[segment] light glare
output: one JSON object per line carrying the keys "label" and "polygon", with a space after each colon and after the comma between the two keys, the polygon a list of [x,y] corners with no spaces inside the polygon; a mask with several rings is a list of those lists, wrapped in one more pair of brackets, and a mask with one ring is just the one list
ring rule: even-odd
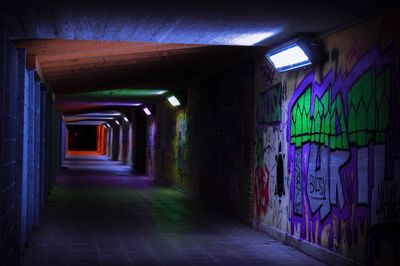
{"label": "light glare", "polygon": [[260,42],[265,39],[266,39],[272,36],[276,32],[263,32],[259,33],[243,34],[242,34],[235,37],[230,40],[231,44],[238,45],[252,45]]}
{"label": "light glare", "polygon": [[175,96],[172,96],[168,98],[168,100],[171,104],[172,106],[177,107],[175,106],[180,106],[180,102],[179,101]]}

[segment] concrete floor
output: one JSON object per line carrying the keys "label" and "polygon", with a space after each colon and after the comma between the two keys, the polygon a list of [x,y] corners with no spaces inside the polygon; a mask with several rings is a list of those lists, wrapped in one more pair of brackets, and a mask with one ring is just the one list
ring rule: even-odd
{"label": "concrete floor", "polygon": [[320,265],[322,264],[290,247],[286,246],[264,234],[257,232],[228,217],[212,212],[199,203],[188,199],[180,192],[157,184],[154,179],[144,176],[131,175],[128,167],[109,161],[104,157],[74,157],[64,163],[69,169],[59,176],[57,188],[51,196],[42,214],[39,230],[33,234],[30,247],[26,249],[22,258],[22,265],[34,266],[39,265],[172,265]]}

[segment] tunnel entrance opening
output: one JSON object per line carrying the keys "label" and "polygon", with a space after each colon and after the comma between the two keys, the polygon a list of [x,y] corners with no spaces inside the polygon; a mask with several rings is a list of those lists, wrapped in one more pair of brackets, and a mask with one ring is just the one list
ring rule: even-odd
{"label": "tunnel entrance opening", "polygon": [[68,125],[68,150],[75,151],[97,151],[97,133],[96,126],[90,125]]}
{"label": "tunnel entrance opening", "polygon": [[87,155],[90,156],[105,155],[106,151],[106,134],[104,126],[99,125],[75,124],[66,125],[66,136],[65,141],[66,155],[73,156],[83,156]]}

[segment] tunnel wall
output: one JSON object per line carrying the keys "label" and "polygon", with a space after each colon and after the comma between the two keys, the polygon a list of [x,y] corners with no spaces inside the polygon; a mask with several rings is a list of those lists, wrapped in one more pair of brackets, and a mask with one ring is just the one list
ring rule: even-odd
{"label": "tunnel wall", "polygon": [[[146,142],[146,174],[153,177],[156,177],[156,167],[155,152],[156,122],[156,118],[154,117],[148,117],[146,127],[147,127]],[[169,176],[171,175],[167,175],[165,176]],[[172,179],[174,178],[169,177]],[[166,108],[165,105],[164,108]]]}
{"label": "tunnel wall", "polygon": [[106,150],[106,154],[108,157],[112,157],[112,141],[113,137],[112,132],[113,132],[112,128],[108,128],[106,129],[107,133],[107,137]]}
{"label": "tunnel wall", "polygon": [[19,129],[18,124],[18,99],[20,92],[20,88],[18,82],[18,52],[11,44],[7,38],[5,25],[5,21],[0,21],[0,56],[1,62],[0,71],[0,99],[1,103],[0,120],[0,142],[1,140],[0,151],[1,160],[0,169],[0,176],[1,180],[0,187],[0,260],[0,264],[11,265],[15,262],[15,258],[18,251],[17,239],[14,236],[15,231],[14,220],[14,216],[18,215],[15,205],[19,205],[19,198],[15,197],[16,192],[21,183],[21,176],[16,174],[17,166],[17,141],[16,137]]}
{"label": "tunnel wall", "polygon": [[156,115],[147,118],[146,157],[147,174],[163,179],[192,196],[215,208],[232,215],[245,222],[249,223],[251,212],[251,185],[252,167],[254,123],[253,119],[254,113],[254,65],[251,60],[240,65],[215,74],[189,89],[181,107],[173,108],[166,101],[156,105]]}
{"label": "tunnel wall", "polygon": [[127,164],[127,145],[128,141],[127,137],[128,123],[127,125],[124,121],[120,121],[121,125],[119,127],[119,143],[121,143],[120,148],[119,146],[118,161],[125,164],[126,162]]}
{"label": "tunnel wall", "polygon": [[[121,162],[129,166],[135,171],[136,162],[135,161],[137,157],[136,140],[136,134],[139,134],[136,130],[136,110],[131,110],[131,111],[125,114],[129,121],[125,123],[125,135],[123,145],[125,145],[125,154],[123,160],[119,159]],[[141,155],[142,157],[145,155]]]}
{"label": "tunnel wall", "polygon": [[132,152],[133,168],[136,173],[141,174],[145,174],[148,169],[146,166],[146,153],[147,145],[146,141],[147,131],[147,118],[141,109],[137,109],[133,112],[132,116],[133,136],[131,148],[132,148]]}
{"label": "tunnel wall", "polygon": [[34,71],[26,69],[26,55],[24,50],[16,50],[8,38],[6,24],[0,17],[0,144],[0,265],[18,265],[19,256],[23,247],[28,241],[33,230],[39,223],[39,213],[54,181],[56,172],[59,166],[58,129],[60,122],[59,116],[46,89],[36,80]]}
{"label": "tunnel wall", "polygon": [[185,142],[183,138],[186,138],[186,109],[185,107],[177,109],[171,108],[167,103],[163,102],[157,106],[157,116],[147,118],[146,156],[146,167],[148,175],[165,179],[181,189],[185,189],[186,184],[185,173],[186,175],[184,152],[186,152]]}
{"label": "tunnel wall", "polygon": [[[400,175],[400,122],[399,62],[400,54],[399,11],[395,10],[383,15],[334,33],[323,39],[326,56],[324,63],[315,69],[278,74],[263,56],[256,63],[256,93],[255,158],[253,182],[254,193],[253,224],[256,228],[264,230],[294,244],[315,256],[315,249],[306,250],[304,243],[309,243],[359,262],[378,263],[393,262],[396,255],[399,259]],[[337,263],[328,256],[324,258],[331,264]]]}
{"label": "tunnel wall", "polygon": [[134,131],[133,114],[129,114],[130,120],[129,118],[130,124],[129,122],[128,127],[127,146],[127,157],[126,161],[129,166],[133,167],[134,153],[134,143],[133,141]]}
{"label": "tunnel wall", "polygon": [[[140,163],[136,160],[144,160],[144,152],[140,153],[136,147],[137,139],[140,138],[140,134],[144,134],[137,130],[141,128],[136,125],[141,124],[144,128],[145,124],[145,121],[139,119],[139,121],[136,120],[137,115],[137,111],[134,110],[124,115],[128,118],[128,122],[122,119],[119,120],[120,125],[114,124],[112,128],[113,132],[118,132],[118,143],[120,143],[118,149],[114,151],[118,153],[117,158],[120,163],[131,166],[135,170],[140,172]],[[145,145],[144,143],[141,145]],[[144,168],[142,165],[142,169]]]}
{"label": "tunnel wall", "polygon": [[[253,112],[254,100],[253,96],[254,86],[254,67],[251,60],[217,74],[201,83],[198,91],[193,93],[194,99],[188,99],[194,107],[197,102],[197,108],[189,109],[188,118],[198,125],[189,125],[198,131],[190,132],[189,136],[193,150],[197,152],[190,155],[192,165],[198,164],[197,169],[199,176],[199,198],[210,205],[234,216],[247,224],[251,213],[250,207],[252,164],[253,147],[252,142],[254,131]],[[198,155],[202,160],[196,160]]]}
{"label": "tunnel wall", "polygon": [[120,146],[119,143],[119,134],[120,129],[118,125],[117,127],[116,125],[112,127],[112,132],[111,137],[112,135],[111,144],[111,156],[112,160],[118,161],[116,160],[118,160]]}

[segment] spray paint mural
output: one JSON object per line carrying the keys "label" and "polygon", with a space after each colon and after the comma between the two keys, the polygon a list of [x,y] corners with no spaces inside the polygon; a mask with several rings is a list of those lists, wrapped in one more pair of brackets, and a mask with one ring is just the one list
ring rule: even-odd
{"label": "spray paint mural", "polygon": [[184,185],[185,181],[185,171],[187,144],[187,115],[185,110],[178,110],[176,116],[175,130],[172,142],[173,156],[173,175],[177,180],[179,184]]}
{"label": "spray paint mural", "polygon": [[400,179],[399,156],[400,144],[399,133],[400,109],[399,100],[399,85],[395,65],[395,46],[390,46],[382,52],[377,46],[365,53],[345,76],[332,70],[325,75],[320,82],[316,81],[315,73],[311,72],[300,82],[288,104],[287,117],[288,169],[292,177],[290,192],[291,216],[291,233],[300,238],[340,252],[345,255],[362,257],[368,229],[379,223],[399,220],[400,208],[399,204],[400,198],[399,189]]}
{"label": "spray paint mural", "polygon": [[153,176],[159,177],[167,180],[181,188],[186,188],[187,177],[186,165],[187,157],[187,112],[185,108],[174,109],[165,103],[157,105],[158,116],[148,121],[147,130],[147,143],[146,147],[147,151],[147,172]]}
{"label": "spray paint mural", "polygon": [[[284,99],[283,89],[280,83],[266,89],[258,96],[257,103],[256,151],[256,163],[254,175],[254,196],[255,216],[259,218],[266,223],[279,229],[285,229],[285,223],[281,222],[286,219],[288,206],[284,203],[289,201],[287,200],[282,201],[282,197],[286,197],[289,186],[285,173],[284,161],[285,159],[285,145],[282,118],[282,103]],[[265,76],[265,69],[269,69],[263,66],[261,69],[261,88],[274,82],[274,75],[268,71],[269,75]],[[266,78],[271,80],[265,81]]]}
{"label": "spray paint mural", "polygon": [[147,144],[146,146],[147,152],[146,150],[147,158],[147,163],[148,174],[151,176],[155,176],[155,147],[156,127],[156,123],[154,120],[150,120],[149,119],[148,124]]}

